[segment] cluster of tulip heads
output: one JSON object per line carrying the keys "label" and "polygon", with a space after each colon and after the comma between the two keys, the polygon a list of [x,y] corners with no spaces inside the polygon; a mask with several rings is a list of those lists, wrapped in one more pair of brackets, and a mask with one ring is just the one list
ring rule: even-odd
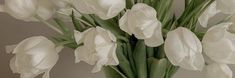
{"label": "cluster of tulip heads", "polygon": [[[59,36],[52,41],[43,36],[36,36],[27,38],[16,45],[7,46],[7,52],[15,55],[10,62],[10,67],[14,73],[19,73],[21,78],[33,78],[43,73],[43,78],[49,78],[49,73],[50,71],[56,63],[59,57],[58,53],[65,47],[75,49],[75,62],[78,63],[82,61],[94,66],[92,72],[100,72],[104,67],[109,66],[123,77],[132,78],[169,78],[172,76],[167,76],[171,71],[171,67],[166,67],[164,70],[163,67],[157,68],[160,66],[165,66],[169,63],[174,66],[195,71],[206,71],[205,78],[232,78],[232,72],[228,65],[235,64],[235,27],[233,17],[234,12],[235,14],[235,0],[185,0],[185,10],[181,16],[179,17],[174,16],[170,11],[173,0],[5,0],[5,4],[0,6],[0,12],[7,13],[17,19],[29,22],[34,21],[41,22],[58,32]],[[226,14],[229,17],[213,26],[208,26],[208,20],[220,13]],[[63,23],[73,23],[75,30],[71,31],[67,25]],[[205,32],[196,30],[201,25],[203,27],[210,28]],[[48,21],[51,17],[59,25],[54,25]],[[149,59],[157,60],[156,65],[155,65],[154,61],[149,61]],[[155,69],[162,71],[154,73]],[[164,75],[154,75],[160,73]]]}

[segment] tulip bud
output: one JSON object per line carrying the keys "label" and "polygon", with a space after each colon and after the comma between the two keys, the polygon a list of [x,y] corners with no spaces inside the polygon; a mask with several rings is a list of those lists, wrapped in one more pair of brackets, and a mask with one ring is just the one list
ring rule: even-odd
{"label": "tulip bud", "polygon": [[202,42],[204,50],[203,52],[211,59],[216,62],[220,63],[231,64],[235,64],[235,50],[234,52],[235,45],[234,41],[235,37],[235,34],[230,32],[229,30],[228,32],[230,25],[231,27],[232,23],[223,23],[216,25],[209,29],[204,36]]}
{"label": "tulip bud", "polygon": [[11,70],[15,73],[19,73],[21,76],[21,78],[33,78],[39,75],[40,74],[45,73],[43,76],[43,78],[49,78],[49,72],[56,63],[58,59],[58,53],[61,49],[59,50],[56,48],[54,43],[46,38],[42,36],[38,36],[34,37],[31,37],[26,39],[19,43],[13,51],[12,53],[16,55],[11,59],[10,64]]}
{"label": "tulip bud", "polygon": [[235,7],[234,3],[235,5],[235,0],[215,0],[214,2],[210,4],[210,5],[202,14],[199,18],[198,20],[199,22],[203,27],[207,27],[208,22],[210,18],[211,18],[217,14],[221,12],[221,13],[228,14],[234,14],[235,12],[235,8],[233,7]]}
{"label": "tulip bud", "polygon": [[89,64],[92,65],[96,65],[92,71],[92,72],[96,72],[100,71],[103,66],[112,65],[118,65],[119,63],[119,62],[116,55],[116,46],[117,48],[116,40],[115,36],[109,31],[104,29],[100,27],[95,27],[97,28],[91,28],[87,30],[82,33],[76,31],[74,35],[75,35],[75,39],[78,44],[81,44],[79,43],[83,42],[83,45],[79,47],[75,50],[76,63],[81,62],[79,61],[84,61]]}
{"label": "tulip bud", "polygon": [[44,19],[45,20],[49,19],[53,14],[55,10],[54,7],[54,5],[49,1],[51,0],[5,0],[5,5],[1,8],[5,9],[3,11],[10,14],[12,16],[16,18],[17,19],[23,20],[26,21],[37,21],[35,17],[36,16],[38,16]]}
{"label": "tulip bud", "polygon": [[119,21],[120,28],[124,31],[131,35],[133,34],[139,39],[144,39],[147,46],[154,47],[161,45],[164,42],[161,30],[161,23],[156,17],[157,13],[154,8],[151,7],[147,5],[142,3],[137,3],[139,4],[134,5],[131,10],[127,10],[127,11],[124,15]]}
{"label": "tulip bud", "polygon": [[167,37],[165,41],[164,49],[167,57],[168,57],[169,61],[174,65],[179,66],[186,69],[191,70],[202,70],[205,64],[204,59],[202,55],[202,46],[199,39],[197,37],[194,33],[187,29],[182,27],[180,27],[172,31],[168,32]]}

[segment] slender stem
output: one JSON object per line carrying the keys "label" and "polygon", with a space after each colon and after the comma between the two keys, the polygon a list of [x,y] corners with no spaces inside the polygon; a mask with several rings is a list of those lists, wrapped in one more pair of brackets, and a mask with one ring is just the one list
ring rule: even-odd
{"label": "slender stem", "polygon": [[43,23],[47,26],[54,30],[60,34],[62,34],[64,33],[53,25],[46,21],[40,17],[38,16],[36,16],[34,17]]}
{"label": "slender stem", "polygon": [[[94,26],[89,23],[80,18],[76,18],[76,19],[89,26]],[[68,16],[66,14],[59,12],[56,13],[62,14],[66,16]],[[74,10],[78,12],[76,9]],[[81,14],[80,11],[79,13]]]}
{"label": "slender stem", "polygon": [[121,75],[122,77],[126,78],[126,76],[121,72],[114,67],[112,66],[108,66],[111,68]]}
{"label": "slender stem", "polygon": [[[89,26],[94,27],[96,27],[91,24],[87,22],[80,18],[76,18],[76,19]],[[73,5],[72,7],[73,9],[78,12],[83,16],[83,14],[77,10]]]}

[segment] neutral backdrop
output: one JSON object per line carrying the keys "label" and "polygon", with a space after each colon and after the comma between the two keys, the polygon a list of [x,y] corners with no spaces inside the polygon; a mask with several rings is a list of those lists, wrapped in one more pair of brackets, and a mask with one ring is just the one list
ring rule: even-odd
{"label": "neutral backdrop", "polygon": [[[36,22],[26,22],[19,20],[17,20],[13,18],[7,14],[3,13],[0,13],[0,78],[19,78],[19,74],[13,74],[9,67],[9,62],[13,55],[11,54],[7,54],[5,51],[5,46],[8,45],[16,44],[22,40],[28,37],[41,35],[49,37],[55,35],[55,32],[47,27],[43,24]],[[104,76],[102,72],[93,74],[94,73],[90,73],[92,66],[82,62],[78,64],[74,64],[74,55],[73,50],[66,48],[59,54],[60,56],[59,60],[51,72],[51,78],[104,78]],[[189,71],[182,69],[180,69],[173,78],[201,78],[203,77],[202,72],[194,71]],[[182,8],[184,3],[183,1],[185,0],[175,0],[174,5],[175,6],[173,12],[177,13],[177,15],[180,15],[183,9]],[[0,0],[0,3],[3,4],[5,0]]]}

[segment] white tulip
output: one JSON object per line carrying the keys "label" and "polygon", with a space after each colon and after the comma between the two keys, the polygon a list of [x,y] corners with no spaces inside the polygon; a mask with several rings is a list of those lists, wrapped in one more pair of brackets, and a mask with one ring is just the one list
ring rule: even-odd
{"label": "white tulip", "polygon": [[126,4],[125,2],[127,1],[123,0],[75,0],[73,4],[79,12],[86,14],[94,14],[100,17],[100,18],[105,20],[108,19],[112,18],[116,16],[125,8]]}
{"label": "white tulip", "polygon": [[198,20],[200,24],[204,27],[207,27],[208,22],[210,18],[211,18],[217,14],[219,13],[230,14],[234,14],[235,12],[235,7],[234,9],[235,5],[235,0],[215,0],[202,14],[199,18]]}
{"label": "white tulip", "polygon": [[201,15],[198,19],[199,23],[203,26],[201,27],[205,27],[206,28],[208,24],[209,19],[213,17],[221,11],[217,9],[216,6],[216,1],[212,3],[211,4]]}
{"label": "white tulip", "polygon": [[157,13],[154,8],[151,7],[147,5],[142,3],[137,3],[139,4],[134,5],[131,10],[127,10],[127,11],[124,15],[119,21],[120,28],[124,31],[131,35],[133,34],[139,39],[144,39],[147,46],[154,47],[161,45],[164,42],[161,30],[161,22],[156,18]]}
{"label": "white tulip", "polygon": [[180,27],[172,31],[168,32],[167,37],[165,41],[164,49],[167,57],[168,57],[169,61],[174,65],[179,66],[186,69],[191,70],[202,70],[204,66],[205,62],[203,57],[202,54],[202,46],[199,39],[197,37],[194,33],[187,29],[182,27]]}
{"label": "white tulip", "polygon": [[45,20],[49,19],[53,14],[55,10],[54,7],[54,5],[49,1],[51,0],[5,0],[5,5],[3,5],[1,6],[2,10],[2,12],[5,11],[3,12],[9,13],[9,14],[17,19],[23,20],[26,21],[38,21],[35,18],[35,16],[38,16]]}
{"label": "white tulip", "polygon": [[58,59],[58,52],[62,49],[58,49],[56,48],[54,43],[46,38],[42,36],[34,36],[36,37],[31,37],[24,40],[18,44],[15,48],[12,53],[16,55],[11,59],[10,65],[11,69],[14,73],[19,73],[21,77],[22,78],[33,78],[39,75],[40,74],[44,73],[43,78],[49,78],[49,72],[56,63]]}
{"label": "white tulip", "polygon": [[81,62],[79,61],[84,61],[89,64],[92,65],[96,65],[92,71],[93,73],[96,72],[100,71],[103,66],[110,65],[118,65],[119,63],[118,59],[116,55],[116,49],[117,45],[116,42],[116,38],[111,32],[100,27],[95,27],[97,28],[91,28],[87,30],[82,33],[76,31],[74,35],[77,43],[80,44],[83,42],[83,45],[79,47],[75,50],[76,63]]}
{"label": "white tulip", "polygon": [[220,23],[222,24],[217,24],[219,25],[214,26],[208,30],[204,36],[202,41],[203,47],[203,52],[211,59],[216,62],[220,63],[231,64],[235,64],[235,42],[234,44],[235,38],[235,34],[230,32],[229,30],[228,32],[230,25],[231,27],[232,23]]}
{"label": "white tulip", "polygon": [[232,72],[230,68],[225,64],[221,64],[213,63],[215,64],[210,64],[206,66],[204,70],[205,70],[205,78],[232,78]]}

